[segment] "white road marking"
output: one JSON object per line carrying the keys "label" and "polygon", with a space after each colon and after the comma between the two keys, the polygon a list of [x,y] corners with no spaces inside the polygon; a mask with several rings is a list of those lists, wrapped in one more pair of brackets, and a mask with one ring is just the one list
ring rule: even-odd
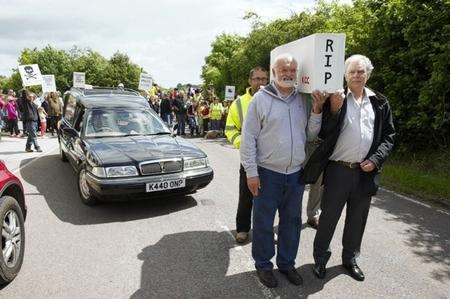
{"label": "white road marking", "polygon": [[[381,190],[399,197],[403,199],[428,208],[447,215],[450,215],[450,213],[440,209],[436,209],[436,208],[432,206],[419,201],[406,196],[387,189],[381,188],[379,189]],[[375,196],[375,198],[380,199],[379,197]]]}
{"label": "white road marking", "polygon": [[11,171],[12,173],[16,175],[24,168],[32,164],[37,160],[43,156],[46,155],[53,153],[58,147],[58,146],[52,148],[48,151],[43,152],[38,155],[32,158],[34,159],[24,165],[17,168]]}

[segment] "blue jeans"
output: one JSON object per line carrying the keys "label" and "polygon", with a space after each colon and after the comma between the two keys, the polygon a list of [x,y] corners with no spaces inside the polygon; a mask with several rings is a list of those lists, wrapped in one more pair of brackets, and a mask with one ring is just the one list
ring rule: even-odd
{"label": "blue jeans", "polygon": [[301,228],[301,210],[304,185],[299,184],[299,178],[301,170],[289,175],[278,173],[264,168],[258,167],[259,178],[261,185],[258,196],[254,197],[253,202],[253,230],[252,255],[255,262],[255,268],[263,270],[269,270],[273,269],[272,258],[275,254],[273,227],[276,212],[278,209],[279,215],[279,222],[276,263],[279,269],[284,270],[288,270],[295,267],[295,261],[299,245]]}
{"label": "blue jeans", "polygon": [[172,122],[171,124],[171,113],[161,113],[161,117],[164,122],[169,126],[171,126]]}
{"label": "blue jeans", "polygon": [[27,149],[31,149],[31,146],[34,145],[34,148],[38,150],[39,146],[37,142],[37,136],[36,132],[37,128],[37,122],[33,121],[28,121],[24,123],[25,129],[28,135],[26,143],[26,147]]}
{"label": "blue jeans", "polygon": [[211,130],[220,130],[220,120],[211,120]]}
{"label": "blue jeans", "polygon": [[178,124],[177,132],[177,135],[184,135],[185,133],[185,128],[186,118],[185,114],[178,114],[176,115]]}

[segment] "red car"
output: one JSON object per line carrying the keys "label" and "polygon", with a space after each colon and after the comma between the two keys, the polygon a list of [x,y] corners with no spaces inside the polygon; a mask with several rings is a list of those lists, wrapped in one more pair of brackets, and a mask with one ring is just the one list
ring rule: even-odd
{"label": "red car", "polygon": [[0,210],[1,232],[0,270],[0,284],[5,284],[11,282],[18,274],[22,265],[24,255],[25,243],[25,233],[24,222],[26,215],[26,207],[22,183],[16,176],[9,171],[3,161],[0,160]]}

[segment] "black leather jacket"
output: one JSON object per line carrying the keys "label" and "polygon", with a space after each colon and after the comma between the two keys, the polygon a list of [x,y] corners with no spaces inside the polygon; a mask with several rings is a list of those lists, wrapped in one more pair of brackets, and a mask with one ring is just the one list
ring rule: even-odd
{"label": "black leather jacket", "polygon": [[[381,170],[382,165],[389,155],[393,148],[394,142],[395,131],[393,123],[392,112],[386,97],[378,92],[374,92],[376,96],[369,96],[375,115],[373,142],[366,158],[373,162],[376,166],[374,171],[367,173],[363,173],[362,181],[367,183],[364,187],[371,195],[375,194],[378,188],[378,175]],[[345,98],[341,110],[333,116],[330,111],[330,102],[326,101],[323,108],[322,125],[319,136],[322,140],[322,142],[313,153],[306,164],[304,170],[300,179],[302,184],[311,184],[316,182],[320,175],[325,169],[329,162],[329,158],[333,152],[335,147],[343,125],[347,108],[347,98]]]}

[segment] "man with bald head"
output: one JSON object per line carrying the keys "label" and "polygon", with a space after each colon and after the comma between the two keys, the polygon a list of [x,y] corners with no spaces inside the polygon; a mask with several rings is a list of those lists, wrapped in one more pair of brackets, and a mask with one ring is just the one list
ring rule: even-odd
{"label": "man with bald head", "polygon": [[300,185],[299,178],[305,158],[305,145],[308,140],[313,140],[318,135],[321,125],[321,112],[324,101],[323,94],[314,91],[312,109],[305,96],[301,95],[295,87],[298,64],[291,54],[285,54],[277,57],[274,62],[272,69],[274,80],[255,94],[253,99],[249,106],[243,127],[240,152],[242,164],[245,170],[249,189],[253,196],[253,231],[252,254],[259,279],[266,287],[277,287],[277,281],[273,273],[273,265],[270,260],[275,254],[273,227],[276,212],[279,212],[279,222],[276,263],[280,272],[287,276],[288,280],[295,285],[300,285],[304,282],[295,268],[295,260],[298,250],[301,228],[300,209],[304,185]]}

